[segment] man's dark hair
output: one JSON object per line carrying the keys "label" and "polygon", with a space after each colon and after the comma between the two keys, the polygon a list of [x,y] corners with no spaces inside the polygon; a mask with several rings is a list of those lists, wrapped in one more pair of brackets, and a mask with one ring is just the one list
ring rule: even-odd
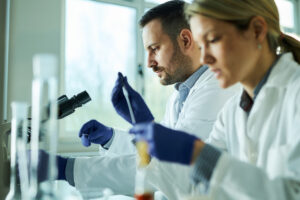
{"label": "man's dark hair", "polygon": [[183,28],[184,29],[190,29],[190,27],[185,17],[184,12],[184,5],[185,5],[184,1],[180,0],[172,0],[154,7],[147,11],[142,17],[139,22],[139,23],[142,28],[148,24],[151,21],[155,19],[159,19],[161,22],[163,31],[170,36],[170,37],[173,42],[176,41],[177,37]]}

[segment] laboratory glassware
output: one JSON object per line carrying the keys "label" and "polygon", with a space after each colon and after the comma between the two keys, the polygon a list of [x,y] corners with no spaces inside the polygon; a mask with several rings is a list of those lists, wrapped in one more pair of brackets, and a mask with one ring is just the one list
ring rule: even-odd
{"label": "laboratory glassware", "polygon": [[11,164],[10,177],[10,189],[8,195],[6,196],[6,200],[13,200],[24,199],[24,200],[28,199],[28,192],[27,194],[28,186],[28,172],[26,155],[27,131],[27,112],[28,106],[26,103],[18,102],[12,102],[11,106],[12,108],[11,134],[11,143],[10,148],[11,146],[10,157]]}
{"label": "laboratory glassware", "polygon": [[[32,100],[31,141],[31,152],[30,159],[31,157],[30,174],[30,195],[32,199],[38,198],[39,199],[57,199],[55,196],[56,193],[54,185],[54,180],[56,180],[57,174],[56,161],[57,139],[58,126],[57,121],[57,93],[58,89],[57,82],[57,60],[55,56],[50,54],[36,54],[33,59],[33,70],[34,76],[32,84]],[[49,154],[49,159],[44,169],[42,170],[46,171],[46,181],[40,182],[38,180],[38,166],[40,157],[38,156],[41,149],[45,151]],[[44,119],[42,111],[46,108],[49,110],[48,118]]]}
{"label": "laboratory glassware", "polygon": [[[146,179],[147,173],[147,169],[146,169],[150,161],[150,156],[148,153],[148,146],[146,142],[144,141],[138,141],[136,144],[137,151],[139,156],[137,160],[138,163],[137,168],[135,180],[135,196],[134,194],[135,199],[140,200],[153,200],[154,198],[154,193],[147,183]],[[136,122],[131,104],[128,93],[128,92],[123,84],[122,89],[127,103],[132,123],[133,124],[137,123]]]}

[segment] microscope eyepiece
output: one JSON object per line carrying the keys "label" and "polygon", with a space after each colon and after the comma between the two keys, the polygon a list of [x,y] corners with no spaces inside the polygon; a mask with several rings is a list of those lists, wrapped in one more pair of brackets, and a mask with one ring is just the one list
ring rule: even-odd
{"label": "microscope eyepiece", "polygon": [[84,104],[90,101],[91,99],[89,95],[86,91],[84,91],[80,93],[76,95],[75,95],[70,99],[65,95],[62,96],[58,98],[58,119],[61,119],[69,115],[74,112],[76,108],[80,107]]}
{"label": "microscope eyepiece", "polygon": [[91,99],[87,92],[85,91],[84,91],[80,93],[79,94],[72,97],[71,100],[74,99],[74,109],[81,106],[86,103],[90,101]]}

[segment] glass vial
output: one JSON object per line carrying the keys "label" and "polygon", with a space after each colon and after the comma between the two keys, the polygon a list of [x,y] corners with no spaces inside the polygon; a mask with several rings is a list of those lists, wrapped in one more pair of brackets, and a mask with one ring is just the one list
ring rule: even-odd
{"label": "glass vial", "polygon": [[12,110],[11,133],[11,154],[10,158],[11,164],[10,162],[11,167],[10,174],[10,189],[8,195],[6,196],[6,200],[28,199],[27,193],[28,187],[28,170],[27,165],[26,158],[27,124],[27,111],[28,105],[24,103],[20,102],[14,102],[11,104]]}
{"label": "glass vial", "polygon": [[[39,54],[34,56],[33,61],[33,70],[34,76],[32,84],[32,116],[31,125],[32,129],[31,136],[31,151],[30,182],[30,195],[32,199],[56,199],[55,194],[54,180],[56,180],[57,174],[56,161],[57,139],[58,128],[57,119],[57,93],[58,89],[57,82],[57,60],[55,56],[50,54]],[[48,163],[43,168],[46,172],[46,181],[40,182],[38,180],[38,172],[39,156],[40,149],[46,151],[49,155]]]}
{"label": "glass vial", "polygon": [[147,175],[147,167],[150,161],[150,157],[148,153],[148,146],[146,142],[142,141],[138,141],[136,144],[137,149],[138,153],[138,163],[136,175],[135,186],[135,194],[134,196],[136,200],[154,200],[154,193],[147,183],[146,179]]}

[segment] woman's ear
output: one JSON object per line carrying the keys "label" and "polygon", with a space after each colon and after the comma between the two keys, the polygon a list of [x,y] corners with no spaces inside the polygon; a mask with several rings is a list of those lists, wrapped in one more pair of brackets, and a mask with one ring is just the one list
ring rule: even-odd
{"label": "woman's ear", "polygon": [[185,51],[191,48],[192,46],[193,40],[191,31],[188,29],[182,29],[179,35],[179,43],[183,51]]}
{"label": "woman's ear", "polygon": [[264,18],[260,16],[256,16],[252,18],[250,22],[250,27],[252,30],[254,34],[255,40],[260,44],[264,43],[263,42],[266,38],[268,31],[268,26]]}

